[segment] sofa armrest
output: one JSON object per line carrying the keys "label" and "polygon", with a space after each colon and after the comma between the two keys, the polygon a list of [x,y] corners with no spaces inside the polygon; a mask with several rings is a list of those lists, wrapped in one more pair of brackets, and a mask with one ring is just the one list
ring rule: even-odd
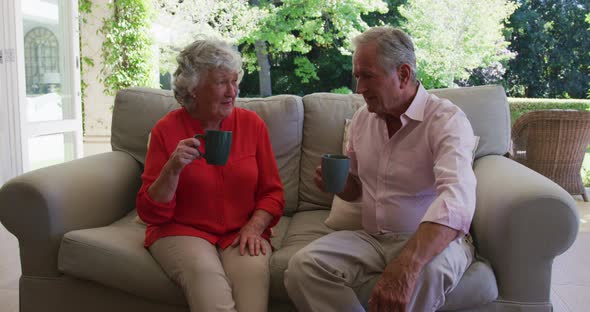
{"label": "sofa armrest", "polygon": [[63,235],[72,230],[105,226],[119,219],[135,207],[135,197],[141,183],[141,167],[131,156],[122,152],[109,152],[72,161],[28,172],[9,181],[0,190],[0,220],[6,228],[18,238],[20,248],[21,262],[23,275],[36,276],[59,276],[57,262],[59,246]]}
{"label": "sofa armrest", "polygon": [[479,255],[488,260],[492,266],[497,279],[499,295],[498,300],[524,302],[548,302],[550,293],[551,269],[554,257],[566,251],[573,243],[578,232],[579,220],[576,204],[572,196],[552,181],[532,170],[510,159],[500,156],[485,156],[475,161],[474,168],[477,179],[477,202],[472,231]]}

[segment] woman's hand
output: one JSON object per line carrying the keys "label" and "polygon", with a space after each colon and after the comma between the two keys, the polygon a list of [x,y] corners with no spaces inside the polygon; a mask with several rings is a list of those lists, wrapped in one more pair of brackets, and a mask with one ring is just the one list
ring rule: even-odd
{"label": "woman's hand", "polygon": [[250,256],[257,256],[261,253],[266,256],[267,249],[266,245],[261,241],[265,238],[260,237],[273,218],[271,214],[261,209],[257,209],[249,221],[240,231],[238,235],[234,240],[231,245],[233,248],[239,245],[240,251],[240,255],[245,255],[245,249],[248,248]]}
{"label": "woman's hand", "polygon": [[200,153],[197,147],[200,146],[200,141],[194,138],[186,138],[188,139],[181,140],[165,165],[172,175],[179,175],[183,168],[190,163],[196,159],[201,157]]}
{"label": "woman's hand", "polygon": [[234,240],[231,246],[235,247],[239,244],[240,251],[240,255],[245,255],[245,250],[247,246],[250,257],[251,256],[257,256],[261,254],[266,256],[266,245],[262,241],[264,238],[261,237],[263,230],[261,231],[255,226],[248,223],[241,229],[238,235]]}

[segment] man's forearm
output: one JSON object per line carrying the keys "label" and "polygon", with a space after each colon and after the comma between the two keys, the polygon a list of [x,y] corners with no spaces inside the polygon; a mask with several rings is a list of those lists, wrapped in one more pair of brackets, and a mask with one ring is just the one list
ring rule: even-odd
{"label": "man's forearm", "polygon": [[446,248],[461,232],[446,226],[430,222],[425,222],[421,224],[416,232],[402,249],[399,255],[389,265],[401,265],[417,273],[421,271],[423,267]]}
{"label": "man's forearm", "polygon": [[362,194],[362,188],[361,183],[358,176],[351,174],[349,174],[345,187],[343,192],[337,194],[338,196],[344,200],[349,201],[353,201],[358,199]]}

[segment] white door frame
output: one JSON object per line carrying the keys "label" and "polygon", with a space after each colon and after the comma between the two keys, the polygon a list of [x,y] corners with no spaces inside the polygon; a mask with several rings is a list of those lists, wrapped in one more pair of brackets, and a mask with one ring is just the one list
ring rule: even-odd
{"label": "white door frame", "polygon": [[28,122],[26,114],[25,55],[24,50],[23,19],[21,0],[1,0],[0,5],[0,24],[2,30],[0,34],[0,52],[2,56],[0,63],[0,184],[15,176],[29,171],[29,156],[28,145],[29,138],[41,135],[69,132],[75,133],[74,158],[80,158],[83,154],[82,121],[79,52],[78,0],[59,1],[60,12],[68,12],[67,20],[62,31],[70,34],[67,45],[60,49],[64,54],[65,60],[64,71],[69,71],[68,80],[64,82],[69,85],[73,102],[73,118],[54,121]]}
{"label": "white door frame", "polygon": [[0,67],[0,185],[9,179],[23,172],[23,162],[21,126],[21,115],[20,110],[24,105],[24,75],[18,75],[19,71],[24,73],[24,52],[21,56],[17,51],[23,51],[22,16],[19,1],[0,1],[0,24],[2,31],[0,35],[0,52],[1,56]]}

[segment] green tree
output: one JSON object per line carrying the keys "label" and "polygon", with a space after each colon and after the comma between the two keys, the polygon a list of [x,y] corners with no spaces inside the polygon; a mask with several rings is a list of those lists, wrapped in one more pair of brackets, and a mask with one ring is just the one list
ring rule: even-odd
{"label": "green tree", "polygon": [[158,42],[160,53],[160,72],[171,72],[175,70],[177,64],[175,59],[181,49],[199,37],[214,37],[223,39],[234,44],[257,27],[261,19],[269,13],[254,6],[250,6],[247,0],[226,0],[222,1],[208,0],[153,0],[158,10],[158,24],[165,26],[170,38]]}
{"label": "green tree", "polygon": [[[365,30],[368,26],[361,16],[376,11],[384,13],[388,11],[386,3],[380,0],[351,0],[347,1],[329,0],[314,1],[298,0],[286,0],[281,2],[269,1],[256,1],[260,9],[268,13],[260,22],[259,27],[240,41],[246,65],[249,72],[270,70],[272,68],[263,66],[266,62],[265,58],[269,56],[271,65],[274,71],[279,59],[282,66],[285,60],[290,60],[294,74],[302,84],[309,84],[319,80],[318,71],[318,64],[308,57],[309,53],[315,49],[335,49],[343,55],[350,55],[350,39],[353,35]],[[285,88],[280,90],[281,94],[285,92]],[[264,75],[272,77],[269,73]]]}
{"label": "green tree", "polygon": [[[590,23],[590,14],[589,12],[586,16],[586,20],[588,23],[589,25]],[[590,88],[588,91],[587,97],[588,96],[589,99],[590,97]],[[590,65],[588,67],[590,70]],[[590,30],[590,27],[587,29]],[[590,87],[590,82],[589,85]]]}
{"label": "green tree", "polygon": [[590,9],[587,0],[520,0],[521,5],[511,17],[509,23],[511,48],[518,53],[516,57],[508,63],[509,68],[505,76],[510,96],[565,98],[585,98],[590,80],[590,70],[588,66],[590,62],[590,36],[586,30],[588,26],[585,21]]}
{"label": "green tree", "polygon": [[103,64],[101,81],[105,87],[105,93],[113,95],[119,90],[134,86],[156,86],[153,76],[154,70],[151,31],[151,23],[153,15],[153,8],[151,0],[116,0],[108,4],[113,11],[113,17],[103,19],[103,26],[99,31],[106,37],[102,47],[102,54]]}
{"label": "green tree", "polygon": [[505,52],[509,43],[504,38],[503,31],[503,22],[516,10],[516,4],[508,0],[489,0],[484,3],[480,0],[409,0],[406,5],[400,7],[399,12],[407,20],[402,26],[413,38],[416,49],[418,76],[422,83],[428,88],[453,86],[459,80],[465,80],[469,77],[472,70],[481,67],[487,67],[492,64],[510,58],[511,54]]}

